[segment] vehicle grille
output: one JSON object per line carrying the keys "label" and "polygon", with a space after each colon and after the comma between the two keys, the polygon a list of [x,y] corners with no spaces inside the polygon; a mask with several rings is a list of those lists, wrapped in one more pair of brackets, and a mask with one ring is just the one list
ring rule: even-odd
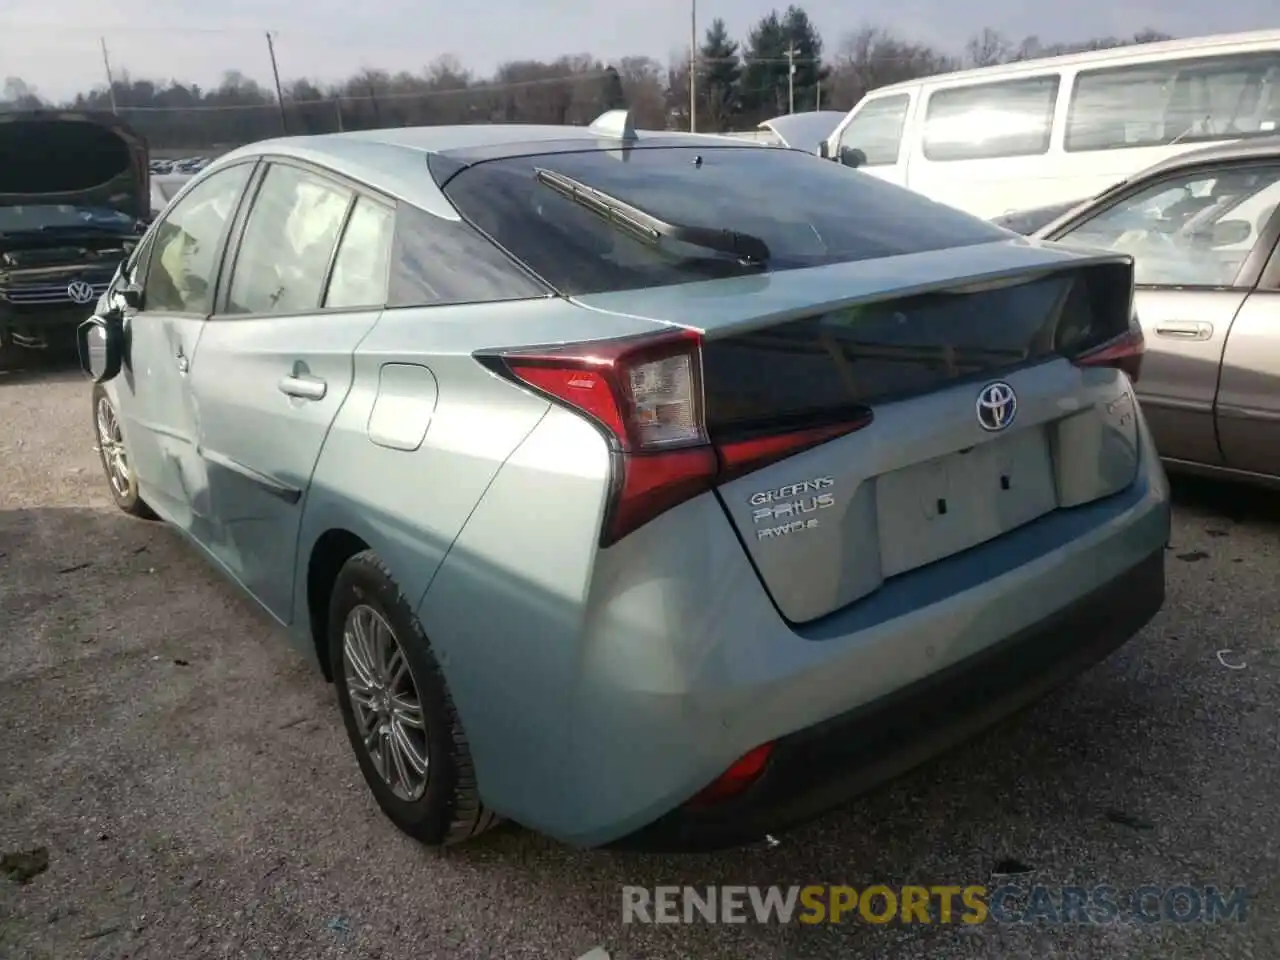
{"label": "vehicle grille", "polygon": [[106,290],[110,280],[97,280],[87,279],[83,282],[88,284],[92,291],[92,299],[81,302],[74,301],[69,292],[70,281],[19,283],[0,288],[0,299],[14,305],[72,304],[90,308]]}

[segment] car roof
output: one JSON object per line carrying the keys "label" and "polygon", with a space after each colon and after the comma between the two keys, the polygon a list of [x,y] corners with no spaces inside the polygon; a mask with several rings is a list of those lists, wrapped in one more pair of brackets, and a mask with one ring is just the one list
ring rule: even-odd
{"label": "car roof", "polygon": [[664,131],[633,131],[635,139],[627,141],[605,133],[595,126],[512,124],[473,124],[391,128],[273,139],[254,143],[225,154],[204,170],[205,174],[239,161],[264,156],[279,156],[311,163],[370,186],[433,213],[453,219],[458,215],[444,198],[427,169],[427,158],[436,154],[463,166],[482,161],[548,153],[623,149],[628,145],[643,148],[678,146],[737,149],[778,149],[720,136]]}
{"label": "car roof", "polygon": [[1244,32],[1201,35],[1196,37],[1132,44],[1023,60],[932,75],[881,86],[868,93],[877,97],[926,85],[976,82],[1001,79],[1027,73],[1046,72],[1074,67],[1103,67],[1109,65],[1122,65],[1130,61],[1156,61],[1184,59],[1201,54],[1208,56],[1216,55],[1224,48],[1242,46],[1255,48],[1240,53],[1267,53],[1280,43],[1280,30],[1268,29]]}
{"label": "car roof", "polygon": [[1265,135],[1220,143],[1175,155],[1144,169],[1129,179],[1134,181],[1167,171],[1208,162],[1241,161],[1275,158],[1280,159],[1280,135]]}

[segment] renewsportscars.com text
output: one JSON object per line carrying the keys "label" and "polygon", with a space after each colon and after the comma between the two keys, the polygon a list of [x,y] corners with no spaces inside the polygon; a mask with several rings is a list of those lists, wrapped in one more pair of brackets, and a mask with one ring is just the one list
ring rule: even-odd
{"label": "renewsportscars.com text", "polygon": [[765,924],[890,923],[969,924],[1000,923],[1072,924],[1245,922],[1249,893],[1242,887],[1224,889],[1214,886],[1143,886],[1127,890],[1105,885],[1095,886],[1004,885],[995,887],[976,885],[893,886],[878,884],[859,889],[850,886],[824,885],[790,886],[622,887],[623,923],[756,923]]}

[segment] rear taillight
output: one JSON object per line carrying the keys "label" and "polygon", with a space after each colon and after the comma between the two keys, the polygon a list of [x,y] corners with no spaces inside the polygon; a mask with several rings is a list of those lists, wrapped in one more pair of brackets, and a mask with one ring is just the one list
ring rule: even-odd
{"label": "rear taillight", "polygon": [[841,422],[772,431],[746,439],[714,443],[707,430],[702,379],[701,337],[692,331],[681,331],[616,340],[480,354],[476,358],[494,371],[511,378],[588,417],[605,433],[614,456],[614,487],[601,538],[601,546],[609,546],[662,513],[720,484],[866,425],[871,420],[869,412]]}
{"label": "rear taillight", "polygon": [[1145,339],[1141,328],[1135,320],[1125,333],[1076,358],[1074,362],[1082,366],[1108,366],[1124,371],[1132,382],[1138,382],[1145,349]]}
{"label": "rear taillight", "polygon": [[724,802],[743,793],[760,779],[773,752],[774,744],[770,742],[757,746],[741,757],[714,781],[693,797],[687,804],[692,807],[705,807]]}

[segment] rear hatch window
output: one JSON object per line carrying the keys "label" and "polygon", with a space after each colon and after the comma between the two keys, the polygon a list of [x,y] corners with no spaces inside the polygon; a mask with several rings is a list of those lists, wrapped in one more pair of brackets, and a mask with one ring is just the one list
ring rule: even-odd
{"label": "rear hatch window", "polygon": [[[1008,234],[989,223],[873,177],[799,151],[738,146],[712,147],[662,147],[527,156],[480,162],[443,179],[445,192],[461,214],[560,293],[570,296],[659,286],[856,261],[1005,240]],[[538,172],[549,171],[606,194],[671,223],[739,232],[764,242],[770,254],[764,263],[745,263],[733,255],[665,238],[659,243],[646,242],[548,186]]]}
{"label": "rear hatch window", "polygon": [[937,390],[956,381],[975,381],[1056,357],[1075,358],[1124,333],[1128,320],[1130,271],[1124,266],[1101,265],[1003,285],[953,290],[853,306],[726,337],[709,339],[704,345],[704,382],[709,430],[722,437],[754,432],[787,422],[814,422],[845,414],[853,408],[871,406]]}

